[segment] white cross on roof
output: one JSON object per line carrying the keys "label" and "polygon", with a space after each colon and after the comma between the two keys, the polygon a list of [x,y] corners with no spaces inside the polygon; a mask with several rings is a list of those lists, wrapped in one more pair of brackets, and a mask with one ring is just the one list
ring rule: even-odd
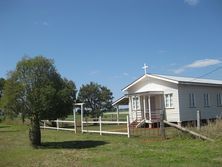
{"label": "white cross on roof", "polygon": [[147,71],[148,67],[144,62],[144,66],[141,68],[144,69],[144,73],[147,74]]}

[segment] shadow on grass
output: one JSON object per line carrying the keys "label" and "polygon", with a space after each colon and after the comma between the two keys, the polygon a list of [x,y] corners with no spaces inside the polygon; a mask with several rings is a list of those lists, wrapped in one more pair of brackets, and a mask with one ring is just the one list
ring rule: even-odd
{"label": "shadow on grass", "polygon": [[43,145],[39,148],[46,149],[84,149],[97,147],[103,145],[108,144],[108,142],[100,141],[87,140],[85,141],[71,141],[55,142],[45,142],[41,144]]}
{"label": "shadow on grass", "polygon": [[0,128],[7,128],[12,126],[6,125],[0,125]]}
{"label": "shadow on grass", "polygon": [[5,130],[1,131],[0,129],[0,133],[7,133],[16,132],[20,132],[20,130],[7,130],[9,131]]}

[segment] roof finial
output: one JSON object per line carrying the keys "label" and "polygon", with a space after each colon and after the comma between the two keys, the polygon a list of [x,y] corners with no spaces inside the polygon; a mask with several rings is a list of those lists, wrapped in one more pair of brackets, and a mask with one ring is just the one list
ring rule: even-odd
{"label": "roof finial", "polygon": [[141,68],[144,69],[144,73],[147,74],[147,71],[148,67],[144,62],[144,66]]}

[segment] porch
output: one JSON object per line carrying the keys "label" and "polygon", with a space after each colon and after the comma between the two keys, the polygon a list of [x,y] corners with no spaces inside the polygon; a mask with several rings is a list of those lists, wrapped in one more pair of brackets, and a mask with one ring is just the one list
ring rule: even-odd
{"label": "porch", "polygon": [[164,93],[161,91],[151,91],[147,92],[143,92],[139,93],[128,94],[115,101],[112,106],[116,106],[117,112],[117,119],[119,116],[119,106],[122,105],[128,105],[129,109],[129,120],[131,125],[135,125],[136,127],[140,127],[145,124],[149,124],[149,127],[152,127],[152,124],[160,122],[160,113],[165,109],[164,100]]}
{"label": "porch", "polygon": [[154,91],[156,92],[145,92],[133,94],[128,95],[129,99],[129,107],[130,123],[134,123],[138,125],[135,125],[138,127],[144,124],[144,123],[148,123],[150,128],[154,122],[155,123],[156,123],[160,121],[160,114],[161,110],[164,110],[164,99],[163,92],[158,92]]}

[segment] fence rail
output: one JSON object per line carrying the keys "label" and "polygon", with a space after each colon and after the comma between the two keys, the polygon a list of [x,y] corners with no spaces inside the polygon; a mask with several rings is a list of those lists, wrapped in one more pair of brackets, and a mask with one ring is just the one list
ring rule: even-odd
{"label": "fence rail", "polygon": [[[100,116],[98,121],[83,121],[82,119],[82,133],[86,132],[87,133],[99,133],[100,135],[105,134],[112,134],[123,135],[127,135],[129,139],[130,135],[130,129],[129,116],[127,116],[127,121],[103,121],[101,117],[102,116]],[[105,124],[112,124],[117,125],[122,124],[126,124],[127,130],[127,132],[122,132],[114,131],[102,130],[102,125]],[[88,130],[84,129],[84,124],[99,124],[99,130]]]}
{"label": "fence rail", "polygon": [[[59,130],[74,131],[76,134],[76,121],[74,120],[72,121],[60,120],[56,119],[58,120],[50,120],[52,121],[46,120],[42,120],[43,124],[43,126],[40,126],[41,128],[46,129],[52,129]],[[59,123],[66,123],[73,124],[73,128],[64,128],[59,126]],[[50,122],[54,122],[56,123],[56,127],[47,126],[47,125],[45,124]]]}
{"label": "fence rail", "polygon": [[[127,124],[127,121],[101,121],[102,124]],[[83,121],[84,124],[88,124],[86,123],[91,124],[98,124],[101,122],[99,121]]]}

